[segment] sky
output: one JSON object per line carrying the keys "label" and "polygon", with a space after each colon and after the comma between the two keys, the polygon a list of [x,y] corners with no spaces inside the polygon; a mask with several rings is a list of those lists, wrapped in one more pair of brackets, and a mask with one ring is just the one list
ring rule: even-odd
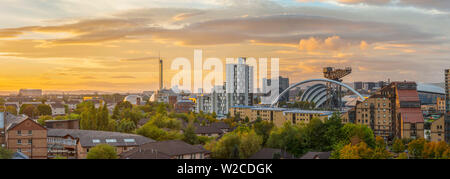
{"label": "sky", "polygon": [[432,83],[444,82],[444,69],[450,68],[450,1],[436,0],[238,0],[92,0],[88,1],[68,0],[1,0],[0,13],[0,69],[0,91],[15,91],[21,88],[38,88],[46,90],[96,90],[116,92],[138,92],[146,90],[155,90],[158,86],[158,71],[156,59],[160,56],[164,59],[165,86],[170,87],[171,77],[179,71],[170,70],[171,62],[178,57],[193,59],[195,49],[202,49],[204,58],[214,57],[219,59],[244,57],[265,58],[276,57],[280,59],[280,75],[290,78],[291,83],[313,78],[322,78],[322,68],[328,66],[343,68],[349,66],[353,68],[353,73],[344,78],[344,82],[385,80],[398,81],[405,80]]}

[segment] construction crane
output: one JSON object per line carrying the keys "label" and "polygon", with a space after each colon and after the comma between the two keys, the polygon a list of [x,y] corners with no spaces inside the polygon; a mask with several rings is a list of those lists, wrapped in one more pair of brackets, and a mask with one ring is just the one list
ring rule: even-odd
{"label": "construction crane", "polygon": [[331,80],[342,82],[342,78],[352,73],[352,69],[351,67],[347,67],[344,69],[336,69],[332,67],[325,67],[324,70],[324,77]]}
{"label": "construction crane", "polygon": [[[335,107],[341,110],[342,104],[342,87],[339,85],[335,85],[331,83],[327,83],[327,98],[328,100],[326,104],[328,108],[332,108]],[[352,73],[352,69],[351,67],[347,67],[344,69],[336,69],[332,67],[325,67],[323,70],[324,76],[325,78],[336,81],[340,82],[344,81],[341,79]]]}

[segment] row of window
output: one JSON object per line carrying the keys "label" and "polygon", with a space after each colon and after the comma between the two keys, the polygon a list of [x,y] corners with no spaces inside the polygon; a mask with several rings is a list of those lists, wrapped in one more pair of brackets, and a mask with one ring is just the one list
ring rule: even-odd
{"label": "row of window", "polygon": [[[20,130],[18,130],[17,133],[17,135],[21,136],[22,135],[22,131]],[[32,130],[28,130],[27,134],[30,135],[32,135]]]}
{"label": "row of window", "polygon": [[[18,145],[22,145],[22,139],[18,139],[17,142]],[[29,142],[27,144],[31,145],[32,143],[32,139],[28,139],[27,141]]]}

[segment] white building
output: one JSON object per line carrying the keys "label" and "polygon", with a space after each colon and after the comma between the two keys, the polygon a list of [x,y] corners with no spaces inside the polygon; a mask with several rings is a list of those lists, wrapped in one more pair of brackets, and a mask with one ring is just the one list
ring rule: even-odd
{"label": "white building", "polygon": [[246,64],[246,58],[239,58],[237,64],[226,64],[226,90],[225,88],[226,95],[226,112],[231,106],[244,105],[253,105],[253,67]]}
{"label": "white building", "polygon": [[66,114],[64,104],[60,103],[53,103],[55,104],[50,104],[50,105],[52,109],[52,115],[55,116],[64,115]]}

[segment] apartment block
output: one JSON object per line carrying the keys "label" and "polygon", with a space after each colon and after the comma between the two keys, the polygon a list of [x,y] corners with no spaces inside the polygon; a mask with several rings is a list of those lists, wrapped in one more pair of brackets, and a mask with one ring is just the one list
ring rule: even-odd
{"label": "apartment block", "polygon": [[27,119],[20,121],[16,123],[12,123],[7,127],[6,132],[6,143],[7,149],[17,152],[20,152],[32,159],[47,159],[47,129],[31,119],[27,118]]}

